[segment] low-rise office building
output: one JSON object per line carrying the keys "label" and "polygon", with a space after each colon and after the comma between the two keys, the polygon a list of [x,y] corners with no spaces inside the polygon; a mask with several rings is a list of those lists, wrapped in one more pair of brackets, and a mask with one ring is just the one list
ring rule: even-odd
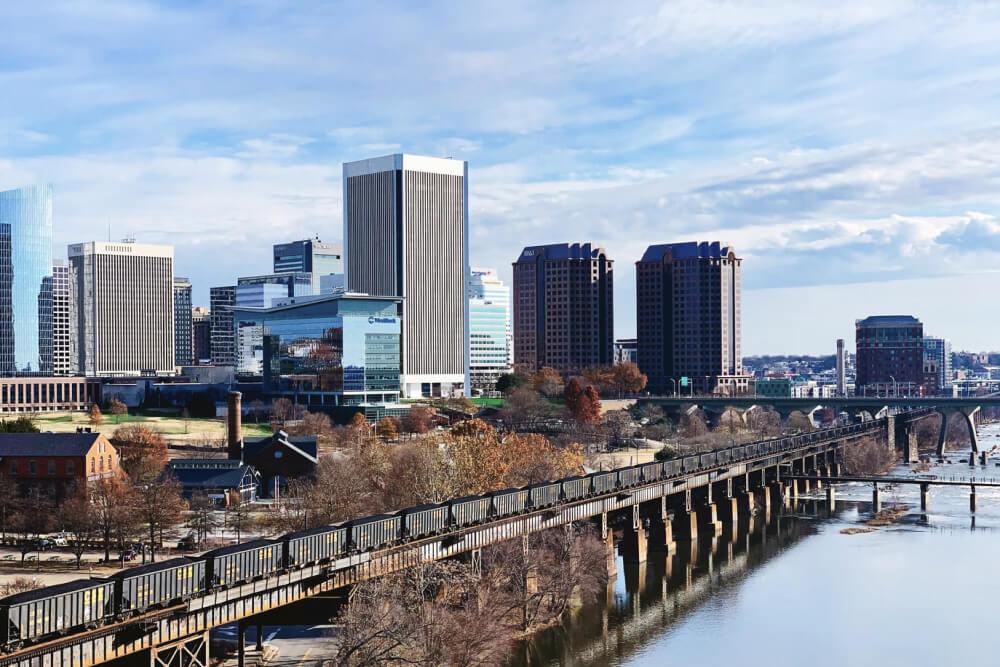
{"label": "low-rise office building", "polygon": [[0,414],[73,411],[89,409],[94,403],[101,404],[102,394],[102,384],[99,379],[76,377],[0,377]]}

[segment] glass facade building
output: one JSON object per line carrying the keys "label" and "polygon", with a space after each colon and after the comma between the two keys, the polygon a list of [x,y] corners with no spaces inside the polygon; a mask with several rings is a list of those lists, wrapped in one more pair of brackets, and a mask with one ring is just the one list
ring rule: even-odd
{"label": "glass facade building", "polygon": [[51,186],[30,186],[0,193],[0,375],[19,375],[52,374],[52,193]]}
{"label": "glass facade building", "polygon": [[236,365],[237,375],[246,380],[259,378],[268,394],[296,396],[297,402],[317,406],[341,406],[397,402],[400,389],[400,343],[401,321],[398,315],[399,299],[394,297],[374,297],[350,294],[328,295],[285,299],[268,308],[235,307],[233,312],[237,354]]}
{"label": "glass facade building", "polygon": [[467,282],[467,293],[469,301],[469,342],[470,380],[474,390],[493,391],[499,376],[512,371],[512,360],[510,314],[510,290],[498,277],[494,269],[471,268]]}

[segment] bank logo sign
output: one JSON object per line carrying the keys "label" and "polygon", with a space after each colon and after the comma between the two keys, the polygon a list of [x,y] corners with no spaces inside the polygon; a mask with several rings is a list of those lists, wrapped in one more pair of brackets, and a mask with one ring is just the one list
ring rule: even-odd
{"label": "bank logo sign", "polygon": [[368,324],[397,324],[397,318],[389,317],[368,317]]}

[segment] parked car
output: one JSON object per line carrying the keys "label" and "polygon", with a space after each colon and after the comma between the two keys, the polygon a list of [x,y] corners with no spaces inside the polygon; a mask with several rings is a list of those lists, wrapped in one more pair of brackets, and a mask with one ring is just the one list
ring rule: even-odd
{"label": "parked car", "polygon": [[32,547],[37,551],[46,551],[51,549],[55,547],[55,543],[51,540],[47,538],[38,538],[32,541]]}
{"label": "parked car", "polygon": [[196,535],[194,533],[190,533],[183,537],[178,541],[177,548],[183,551],[193,551],[200,545]]}
{"label": "parked car", "polygon": [[69,540],[68,536],[64,533],[60,533],[53,537],[52,541],[55,547],[69,547]]}

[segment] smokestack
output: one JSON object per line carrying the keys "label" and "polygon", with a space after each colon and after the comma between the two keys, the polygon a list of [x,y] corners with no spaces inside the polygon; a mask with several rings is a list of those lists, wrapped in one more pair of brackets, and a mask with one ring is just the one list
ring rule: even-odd
{"label": "smokestack", "polygon": [[243,445],[242,426],[241,403],[242,396],[241,392],[235,391],[231,391],[228,395],[227,422],[227,450],[229,459],[242,461],[243,455]]}

